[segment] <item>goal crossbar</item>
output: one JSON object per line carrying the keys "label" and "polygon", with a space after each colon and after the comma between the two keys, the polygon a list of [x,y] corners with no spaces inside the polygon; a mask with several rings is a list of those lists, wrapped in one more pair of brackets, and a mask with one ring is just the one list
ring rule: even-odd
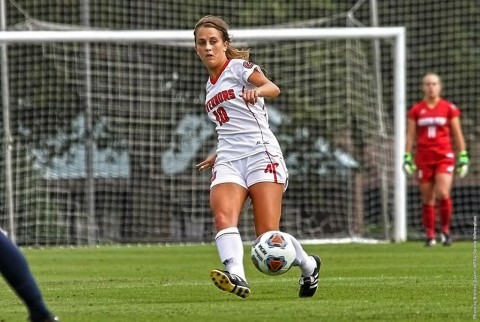
{"label": "goal crossbar", "polygon": [[[153,41],[157,42],[186,41],[193,41],[193,32],[189,30],[73,30],[71,31],[6,31],[0,32],[0,43],[34,43],[57,42],[140,42]],[[275,41],[288,40],[343,39],[381,39],[392,38],[396,39],[405,37],[405,27],[365,27],[363,28],[276,28],[266,29],[262,28],[256,29],[237,29],[230,32],[236,40],[268,40]]]}
{"label": "goal crossbar", "polygon": [[[405,27],[363,27],[359,28],[300,28],[288,29],[284,28],[258,29],[235,29],[230,32],[236,41],[330,40],[337,39],[392,39],[394,55],[394,129],[394,180],[395,184],[394,191],[394,230],[393,239],[397,242],[405,241],[407,236],[406,221],[406,182],[402,169],[405,127],[406,81],[406,32]],[[8,44],[30,43],[81,42],[89,43],[98,42],[121,42],[125,43],[146,42],[164,43],[191,41],[193,47],[193,32],[189,30],[74,30],[70,31],[6,31],[0,32],[0,45],[5,50]],[[5,138],[7,145],[10,139],[7,134]]]}

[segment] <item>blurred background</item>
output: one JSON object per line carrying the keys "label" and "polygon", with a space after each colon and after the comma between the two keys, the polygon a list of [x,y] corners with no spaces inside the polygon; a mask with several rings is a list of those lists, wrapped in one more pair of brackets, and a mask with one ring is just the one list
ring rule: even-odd
{"label": "blurred background", "polygon": [[[193,44],[178,41],[166,45],[153,42],[11,44],[4,46],[7,56],[2,60],[3,108],[9,122],[2,121],[2,151],[9,151],[0,155],[0,227],[13,228],[16,241],[22,245],[56,245],[114,243],[210,242],[214,234],[208,199],[210,175],[198,172],[193,166],[215,150],[216,134],[203,109],[207,73],[195,53]],[[388,240],[392,238],[395,183],[393,179],[393,40],[268,41],[236,43],[233,33],[233,45],[252,48],[251,60],[265,68],[267,76],[282,88],[281,97],[267,102],[271,126],[282,146],[290,174],[289,187],[285,195],[282,228],[302,239],[319,240],[338,238]],[[480,206],[479,128],[480,7],[477,1],[461,0],[348,1],[310,0],[283,1],[161,0],[106,0],[88,1],[6,0],[3,15],[7,30],[23,31],[108,30],[192,30],[200,18],[208,14],[219,15],[229,22],[233,30],[249,28],[315,28],[389,26],[405,26],[407,31],[407,109],[422,97],[420,80],[424,73],[432,71],[441,75],[444,85],[444,97],[455,103],[462,111],[462,123],[472,163],[468,177],[455,182],[453,193],[454,213],[451,233],[456,239],[471,238],[473,219]],[[414,180],[409,179],[407,201],[408,239],[422,238],[419,194]],[[254,238],[250,209],[246,205],[240,227],[246,240]]]}

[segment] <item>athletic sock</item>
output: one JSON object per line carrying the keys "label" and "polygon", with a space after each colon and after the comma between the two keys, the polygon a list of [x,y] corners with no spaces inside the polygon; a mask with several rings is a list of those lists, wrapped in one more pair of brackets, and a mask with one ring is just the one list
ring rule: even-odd
{"label": "athletic sock", "polygon": [[314,270],[316,267],[316,262],[314,258],[306,253],[301,245],[296,238],[291,235],[286,233],[290,238],[295,248],[296,252],[296,261],[295,265],[298,265],[302,273],[302,276],[309,276],[313,274]]}
{"label": "athletic sock", "polygon": [[434,239],[435,237],[435,210],[434,205],[426,204],[425,203],[422,207],[422,220],[425,232],[425,235],[427,239]]}
{"label": "athletic sock", "polygon": [[43,319],[48,316],[50,313],[45,304],[37,284],[28,266],[28,264],[24,256],[19,249],[7,236],[0,232],[0,271],[6,280],[13,289],[24,302],[28,308],[31,320],[35,321]]}
{"label": "athletic sock", "polygon": [[229,273],[234,274],[241,277],[246,281],[243,263],[244,250],[243,245],[239,231],[237,227],[230,227],[219,231],[215,236],[215,240],[217,248],[220,258],[226,269]]}
{"label": "athletic sock", "polygon": [[447,234],[449,234],[450,227],[452,214],[452,203],[450,198],[446,198],[448,199],[439,200],[439,212],[440,216],[441,232]]}

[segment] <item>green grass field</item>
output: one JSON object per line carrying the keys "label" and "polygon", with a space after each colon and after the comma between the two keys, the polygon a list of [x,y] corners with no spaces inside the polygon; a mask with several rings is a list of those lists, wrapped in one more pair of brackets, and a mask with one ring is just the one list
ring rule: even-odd
{"label": "green grass field", "polygon": [[[253,294],[246,300],[216,289],[209,279],[210,268],[221,268],[214,245],[182,246],[135,246],[59,249],[25,249],[24,252],[49,304],[64,322],[161,321],[249,321],[434,321],[465,321],[473,319],[474,289],[473,242],[457,242],[450,248],[438,247],[427,249],[420,243],[361,245],[356,244],[305,246],[307,252],[320,254],[323,261],[319,293],[310,299],[299,299],[297,280],[300,272],[296,268],[277,278],[263,275],[255,270],[248,257],[245,258],[247,275]],[[0,322],[26,321],[26,310],[5,284],[0,287]]]}

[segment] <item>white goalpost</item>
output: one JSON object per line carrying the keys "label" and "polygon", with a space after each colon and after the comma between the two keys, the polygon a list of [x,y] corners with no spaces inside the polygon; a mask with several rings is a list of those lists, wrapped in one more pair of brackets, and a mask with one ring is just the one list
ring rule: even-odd
{"label": "white goalpost", "polygon": [[[176,55],[180,48],[188,47],[193,57],[193,32],[189,30],[72,30],[68,31],[0,31],[2,75],[3,116],[5,160],[1,171],[5,186],[6,208],[9,235],[25,244],[48,244],[116,242],[208,241],[211,237],[204,225],[208,223],[205,197],[208,193],[208,178],[193,175],[190,164],[213,149],[212,129],[201,117],[204,74],[194,83],[183,76],[198,66]],[[286,126],[288,134],[278,130],[280,144],[301,138],[306,146],[316,150],[308,160],[296,142],[284,151],[287,164],[314,164],[312,172],[304,172],[302,166],[293,166],[291,175],[301,179],[291,198],[286,197],[285,224],[287,229],[308,230],[302,239],[328,239],[337,237],[390,239],[399,243],[407,240],[406,181],[402,169],[406,115],[406,32],[404,27],[363,27],[359,28],[301,28],[235,29],[231,31],[234,42],[254,47],[263,43],[276,45],[262,47],[257,51],[260,65],[266,62],[272,77],[293,76],[282,78],[286,99],[278,104],[289,108],[272,106],[271,126]],[[355,71],[356,64],[369,69],[369,63],[361,44],[352,43],[333,45],[334,41],[368,41],[387,40],[391,49],[391,104],[386,107],[388,115],[378,117],[368,93],[373,92],[363,69]],[[385,187],[378,183],[380,174],[374,173],[384,164],[388,169],[385,180],[389,182],[385,201],[372,201],[365,195],[366,187],[381,196]],[[329,204],[330,199],[338,199],[331,209],[325,206],[325,216],[316,218],[312,213],[317,205]],[[382,137],[374,132],[383,120],[392,124],[391,134]],[[27,46],[35,46],[44,60],[21,56]],[[329,80],[345,76],[345,97],[338,97],[341,85]],[[386,204],[388,208],[368,215],[370,204]],[[357,164],[339,170],[327,156],[339,162]],[[330,185],[317,182],[332,176],[343,176]],[[23,120],[23,110],[38,116],[38,120]],[[315,116],[308,128],[300,126],[308,117],[307,112]],[[47,112],[48,107],[64,107],[65,113]],[[44,73],[37,70],[36,63],[50,64]],[[32,71],[23,72],[21,64],[31,58],[28,66]],[[69,104],[86,109],[76,113],[70,111]],[[315,74],[323,72],[324,83],[318,84]],[[135,65],[128,58],[123,63],[118,56],[135,57]],[[336,61],[336,54],[353,56]],[[162,74],[157,73],[151,66],[162,66]],[[303,199],[300,185],[303,181],[306,186]],[[284,52],[281,58],[274,53],[275,48]],[[311,100],[306,103],[302,93],[307,93]],[[381,165],[375,169],[375,162],[382,157]],[[309,182],[313,172],[319,178]],[[327,212],[339,214],[333,220]],[[320,188],[311,190],[309,186],[318,184]],[[123,48],[132,44],[139,48]],[[108,43],[119,47],[108,48]],[[146,52],[145,46],[154,46]]]}

